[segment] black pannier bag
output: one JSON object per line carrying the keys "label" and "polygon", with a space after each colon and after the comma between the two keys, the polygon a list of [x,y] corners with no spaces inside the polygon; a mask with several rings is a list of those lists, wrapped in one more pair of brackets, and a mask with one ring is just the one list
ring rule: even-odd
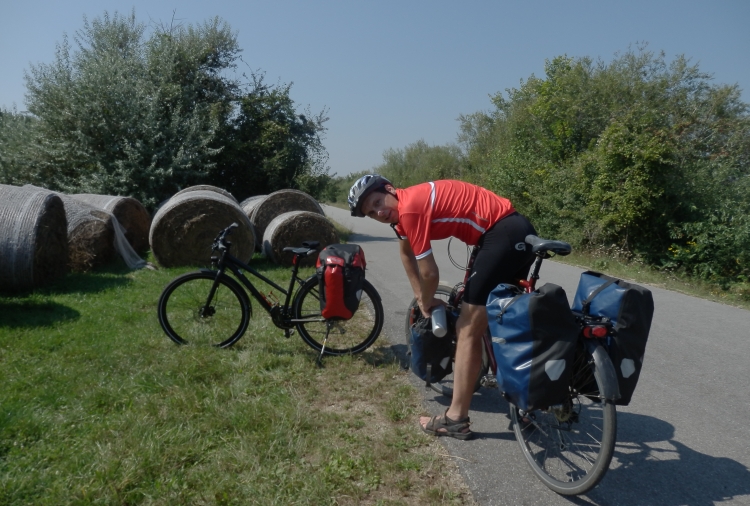
{"label": "black pannier bag", "polygon": [[364,253],[361,247],[355,244],[332,244],[323,249],[320,253],[316,264],[316,270],[319,282],[320,305],[323,318],[337,320],[347,320],[353,317],[359,306],[365,277],[365,269],[366,265]]}
{"label": "black pannier bag", "polygon": [[[411,327],[411,333],[409,345],[410,359],[410,365],[413,372],[428,385],[439,381],[452,372],[452,357],[455,352],[455,334],[453,330],[443,337],[437,337],[432,332],[432,319],[419,317]],[[445,313],[449,322],[449,329],[454,329],[455,321],[458,317],[449,311]]]}
{"label": "black pannier bag", "polygon": [[486,307],[494,354],[496,359],[498,384],[505,398],[520,409],[529,410],[544,409],[563,402],[568,396],[577,339],[580,329],[570,308],[565,292],[560,286],[548,283],[531,293],[520,293],[514,285],[500,284],[489,294]]}
{"label": "black pannier bag", "polygon": [[650,290],[597,272],[589,271],[582,273],[573,303],[573,312],[611,321],[613,328],[612,334],[607,338],[606,347],[616,371],[621,398],[614,403],[620,405],[628,405],[636,387],[642,367],[646,346],[654,311],[654,302]]}

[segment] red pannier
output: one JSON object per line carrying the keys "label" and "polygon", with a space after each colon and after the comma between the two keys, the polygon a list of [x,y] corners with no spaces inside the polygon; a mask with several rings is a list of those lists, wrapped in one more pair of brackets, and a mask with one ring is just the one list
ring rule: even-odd
{"label": "red pannier", "polygon": [[364,253],[361,247],[355,244],[333,244],[326,247],[320,252],[316,266],[319,281],[320,303],[323,317],[327,319],[344,320],[350,319],[358,309],[364,282],[366,265]]}

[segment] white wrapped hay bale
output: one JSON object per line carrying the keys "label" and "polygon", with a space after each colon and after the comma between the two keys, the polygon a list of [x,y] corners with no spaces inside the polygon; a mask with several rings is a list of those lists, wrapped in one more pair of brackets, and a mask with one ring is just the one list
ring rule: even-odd
{"label": "white wrapped hay bale", "polygon": [[149,233],[151,222],[151,216],[143,205],[137,200],[130,197],[87,194],[75,194],[70,197],[104,210],[114,215],[125,230],[125,236],[135,252],[142,254],[148,250],[149,244]]}
{"label": "white wrapped hay bale", "polygon": [[262,247],[262,236],[258,234],[257,230],[254,225],[251,218],[253,212],[257,206],[261,204],[263,200],[268,196],[266,195],[257,195],[255,196],[249,197],[241,202],[240,206],[250,221],[251,225],[253,228],[254,235],[256,238],[256,251],[261,251]]}
{"label": "white wrapped hay bale", "polygon": [[[256,205],[260,203],[259,200],[264,199],[268,195],[255,195],[245,199],[240,203],[240,207],[242,207],[244,211],[248,205],[251,212]],[[256,203],[251,205],[254,201]]]}
{"label": "white wrapped hay bale", "polygon": [[[116,254],[114,238],[115,234],[112,215],[108,212],[64,194],[55,193],[63,200],[67,221],[68,255],[68,266],[70,270],[77,272],[87,272],[114,260]],[[31,185],[26,185],[22,188],[28,188],[46,192],[48,190]]]}
{"label": "white wrapped hay bale", "polygon": [[249,217],[255,228],[256,236],[260,238],[265,236],[266,227],[279,215],[292,211],[306,211],[316,213],[322,216],[325,216],[321,206],[313,197],[301,191],[292,189],[283,189],[270,194],[264,198],[257,201],[251,201],[245,207],[246,213],[248,207],[252,206],[252,212]]}
{"label": "white wrapped hay bale", "polygon": [[221,188],[215,186],[209,185],[196,185],[183,189],[176,193],[173,197],[179,195],[190,192],[195,191],[212,191],[220,194],[231,199],[236,203],[239,203],[234,196],[229,192]]}
{"label": "white wrapped hay bale", "polygon": [[64,206],[61,198],[52,192],[28,189],[7,185],[0,185],[0,291],[7,292],[26,291],[49,283],[62,277],[66,272],[68,254],[67,223]]}
{"label": "white wrapped hay bale", "polygon": [[195,190],[175,195],[158,210],[153,219],[149,237],[152,252],[157,261],[163,266],[167,267],[208,264],[210,258],[212,241],[221,230],[235,221],[241,226],[228,237],[232,243],[231,254],[243,261],[249,261],[255,248],[255,239],[250,222],[235,200],[218,192],[207,190]]}
{"label": "white wrapped hay bale", "polygon": [[[330,244],[339,243],[338,233],[333,224],[323,215],[307,211],[291,211],[282,214],[273,219],[266,228],[263,240],[263,251],[265,255],[277,264],[291,266],[293,255],[282,250],[286,247],[300,247],[303,241],[318,241],[321,249]],[[314,265],[317,257],[312,255],[303,260],[302,264],[307,266]]]}

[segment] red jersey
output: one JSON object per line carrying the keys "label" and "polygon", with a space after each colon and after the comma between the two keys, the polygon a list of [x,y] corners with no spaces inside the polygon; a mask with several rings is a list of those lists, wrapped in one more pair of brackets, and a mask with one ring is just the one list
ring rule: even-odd
{"label": "red jersey", "polygon": [[422,259],[432,253],[431,241],[454,236],[469,245],[476,245],[483,233],[499,220],[515,211],[510,201],[476,185],[454,180],[440,180],[433,182],[419,184],[405,189],[397,189],[399,221],[395,231],[403,238],[407,238],[417,259]]}

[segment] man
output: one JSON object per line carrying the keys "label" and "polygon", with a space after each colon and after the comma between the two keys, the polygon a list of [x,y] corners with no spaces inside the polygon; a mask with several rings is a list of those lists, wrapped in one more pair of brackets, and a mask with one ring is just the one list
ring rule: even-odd
{"label": "man", "polygon": [[480,247],[464,292],[461,313],[456,325],[457,345],[454,369],[454,391],[451,404],[443,415],[420,418],[420,425],[425,432],[435,435],[466,439],[472,437],[468,413],[476,379],[481,366],[482,336],[488,325],[485,306],[490,291],[500,283],[513,283],[526,278],[534,259],[530,249],[526,247],[525,236],[537,233],[525,217],[517,213],[509,201],[481,187],[455,180],[442,180],[420,184],[404,189],[397,189],[384,177],[374,174],[362,176],[351,188],[348,201],[352,216],[367,217],[392,225],[400,240],[400,256],[423,315],[429,316],[432,308],[442,302],[434,298],[439,281],[439,271],[432,252],[431,241],[454,236],[469,245]]}

